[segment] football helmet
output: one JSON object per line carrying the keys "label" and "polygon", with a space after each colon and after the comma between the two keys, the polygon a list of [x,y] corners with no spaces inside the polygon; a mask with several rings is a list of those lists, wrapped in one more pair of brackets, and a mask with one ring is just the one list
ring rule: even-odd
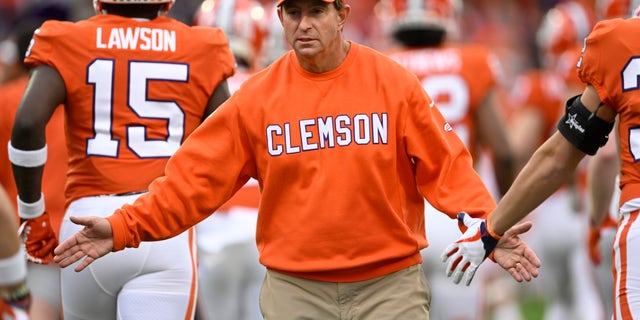
{"label": "football helmet", "polygon": [[249,65],[253,63],[261,35],[259,21],[264,15],[264,10],[257,2],[250,0],[204,0],[195,12],[193,20],[193,25],[200,26],[216,27],[222,29],[229,40],[229,44],[233,54],[239,62]]}
{"label": "football helmet", "polygon": [[640,5],[640,0],[597,0],[596,5],[598,13],[602,19],[624,18],[629,17],[638,17],[639,13]]}
{"label": "football helmet", "polygon": [[602,19],[609,19],[623,17],[629,13],[629,9],[631,0],[597,0],[596,3],[597,12]]}
{"label": "football helmet", "polygon": [[579,1],[565,1],[548,10],[542,19],[536,35],[536,39],[541,56],[544,60],[545,67],[554,67],[558,57],[568,50],[572,50],[577,46],[582,46],[583,41],[592,29],[596,21],[594,11]]}
{"label": "football helmet", "polygon": [[223,30],[228,39],[232,52],[240,62],[248,62],[250,68],[259,69],[267,65],[289,49],[285,39],[280,22],[273,7],[273,2],[264,3],[264,0],[204,0],[194,15],[194,25],[203,26],[217,27]]}
{"label": "football helmet", "polygon": [[396,40],[408,45],[431,45],[438,44],[443,41],[445,36],[450,37],[454,37],[459,33],[458,22],[462,9],[462,0],[382,0],[385,4],[382,6],[388,10],[387,16],[391,19],[390,28],[390,32]]}
{"label": "football helmet", "polygon": [[117,4],[167,4],[163,11],[168,12],[173,4],[174,4],[175,0],[93,0],[93,6],[97,14],[102,12],[102,3]]}

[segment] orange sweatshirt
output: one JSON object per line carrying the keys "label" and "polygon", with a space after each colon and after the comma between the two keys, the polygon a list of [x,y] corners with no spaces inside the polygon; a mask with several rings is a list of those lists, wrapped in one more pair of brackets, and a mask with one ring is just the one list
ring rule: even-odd
{"label": "orange sweatshirt", "polygon": [[484,217],[496,204],[473,168],[468,151],[425,92],[414,75],[384,55],[352,42],[344,63],[334,70],[320,74],[303,71],[292,51],[243,83],[239,90],[197,129],[167,163],[165,177],[157,179],[150,185],[150,192],[109,216],[114,238],[114,251],[138,246],[140,242],[164,239],[179,234],[208,216],[228,199],[252,176],[259,181],[261,192],[257,230],[257,241],[261,263],[270,269],[305,278],[341,282],[359,281],[387,274],[421,262],[420,250],[427,246],[424,216],[424,197],[436,208],[454,218],[457,212],[465,211],[475,217]]}

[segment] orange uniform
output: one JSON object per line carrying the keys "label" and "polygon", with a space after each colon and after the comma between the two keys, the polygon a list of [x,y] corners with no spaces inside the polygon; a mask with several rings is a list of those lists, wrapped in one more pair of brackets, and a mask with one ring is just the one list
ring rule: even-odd
{"label": "orange uniform", "polygon": [[637,161],[640,157],[640,148],[638,130],[640,123],[640,108],[635,107],[640,103],[640,95],[636,89],[640,88],[638,81],[638,66],[640,59],[636,57],[640,52],[640,46],[633,44],[626,35],[635,32],[640,29],[640,19],[615,19],[601,22],[597,24],[592,33],[586,40],[584,49],[578,65],[578,75],[583,82],[591,84],[597,91],[602,101],[616,110],[620,118],[619,133],[622,164],[620,186],[621,190],[620,205],[632,199],[640,198],[640,166]]}
{"label": "orange uniform", "polygon": [[[487,127],[503,126],[501,117],[495,117],[493,123],[483,122],[477,115],[499,113],[501,103],[496,103],[499,86],[500,67],[494,55],[486,46],[477,44],[457,44],[445,42],[436,46],[423,47],[407,46],[392,52],[389,56],[418,76],[424,88],[470,151],[477,171],[490,189],[495,191],[494,198],[498,198],[502,188],[507,188],[499,182],[501,177],[512,177],[513,173],[502,174],[508,170],[507,166],[500,166],[505,169],[501,172],[496,172],[492,166],[495,159],[510,159],[511,155],[506,134],[484,135],[480,132],[488,132]],[[426,204],[425,217],[427,234],[429,238],[429,248],[423,251],[423,268],[433,288],[438,288],[439,294],[432,296],[430,312],[431,318],[446,319],[470,319],[483,312],[485,295],[483,286],[484,280],[475,280],[471,286],[458,286],[447,277],[446,265],[441,262],[441,253],[459,237],[456,225],[448,218]],[[424,1],[426,7],[420,10],[407,8],[410,1],[395,1],[397,12],[423,12],[425,23],[431,20],[426,17],[442,13],[436,13],[434,7],[445,6],[450,1]],[[450,308],[450,299],[455,299],[467,308]],[[476,278],[486,278],[487,273],[481,271],[476,274]],[[497,135],[504,139],[504,143],[496,141]],[[448,36],[453,32],[447,31]]]}
{"label": "orange uniform", "polygon": [[466,45],[450,45],[443,47],[416,49],[412,49],[391,53],[391,57],[417,75],[421,81],[423,86],[438,106],[440,110],[470,150],[475,160],[478,154],[478,146],[471,142],[478,141],[476,134],[476,127],[477,123],[474,119],[475,108],[481,107],[481,102],[497,83],[499,74],[496,57],[484,46],[472,44]]}
{"label": "orange uniform", "polygon": [[537,112],[541,115],[543,122],[543,129],[540,131],[546,134],[539,136],[538,143],[536,147],[540,145],[556,131],[556,125],[563,113],[563,109],[565,98],[566,87],[561,76],[556,73],[539,70],[529,70],[518,76],[513,89],[514,94],[512,106],[514,107],[513,116],[526,107],[536,108]]}
{"label": "orange uniform", "polygon": [[640,312],[639,270],[640,260],[636,252],[640,245],[639,237],[640,227],[637,220],[640,213],[640,166],[638,162],[640,158],[640,90],[639,80],[640,70],[640,46],[633,38],[640,28],[640,18],[604,20],[598,23],[586,39],[582,54],[578,63],[578,75],[582,81],[593,86],[604,103],[614,109],[618,114],[618,132],[621,162],[620,181],[620,207],[617,233],[613,244],[614,302],[614,312],[613,319],[634,319]]}
{"label": "orange uniform", "polygon": [[188,135],[201,123],[203,111],[214,88],[234,72],[234,61],[226,39],[219,29],[190,27],[163,16],[151,21],[138,21],[112,15],[98,15],[77,23],[54,21],[45,22],[34,37],[34,44],[25,62],[32,66],[45,64],[54,67],[64,79],[68,96],[74,96],[65,105],[69,154],[69,168],[66,192],[67,203],[82,197],[106,194],[120,194],[145,190],[153,179],[163,174],[166,161]]}
{"label": "orange uniform", "polygon": [[[64,107],[66,140],[69,157],[66,190],[66,216],[61,225],[59,239],[67,239],[79,227],[68,220],[68,216],[107,215],[125,202],[132,202],[138,195],[129,194],[147,190],[150,182],[163,174],[166,162],[188,136],[204,119],[215,91],[235,70],[235,62],[224,33],[219,29],[189,26],[169,17],[161,16],[151,20],[130,18],[106,14],[100,14],[78,22],[48,20],[35,32],[24,62],[31,67],[46,65],[56,70],[64,83],[66,96]],[[66,269],[61,270],[61,299],[64,318],[114,319],[121,315],[144,319],[192,319],[196,288],[196,256],[193,230],[189,230],[170,239],[145,244],[134,250],[124,251],[97,263],[90,272],[79,273]],[[52,137],[47,135],[48,144]]]}
{"label": "orange uniform", "polygon": [[[59,107],[54,113],[46,128],[46,133],[48,146],[47,163],[44,169],[42,187],[42,191],[45,195],[45,208],[49,214],[53,230],[57,237],[64,212],[64,187],[66,182],[67,162],[67,156],[64,131],[64,111]],[[0,101],[2,101],[2,117],[0,117],[0,154],[6,155],[0,158],[0,184],[4,187],[17,209],[17,189],[14,181],[11,164],[7,156],[7,148],[16,112],[21,98],[28,81],[28,75],[7,83],[0,87]]]}
{"label": "orange uniform", "polygon": [[304,278],[340,282],[359,281],[387,274],[421,262],[420,250],[427,246],[424,224],[424,197],[436,208],[454,218],[459,210],[482,218],[495,207],[495,202],[473,168],[470,154],[433,103],[413,74],[383,55],[351,41],[349,52],[340,66],[327,73],[312,73],[304,70],[291,51],[243,83],[239,90],[196,130],[168,162],[165,176],[150,184],[150,192],[142,196],[132,205],[126,205],[108,218],[113,230],[114,251],[139,246],[140,242],[167,238],[179,233],[205,218],[227,200],[251,177],[256,178],[262,187],[257,228],[257,241],[261,263],[273,270]]}

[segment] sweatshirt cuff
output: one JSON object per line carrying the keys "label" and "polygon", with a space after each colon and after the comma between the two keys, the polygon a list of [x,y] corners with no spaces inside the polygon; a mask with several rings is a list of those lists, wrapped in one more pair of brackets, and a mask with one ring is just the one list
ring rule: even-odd
{"label": "sweatshirt cuff", "polygon": [[126,247],[126,225],[123,217],[116,212],[112,215],[106,218],[111,226],[113,238],[113,247],[112,251],[114,252],[122,250]]}

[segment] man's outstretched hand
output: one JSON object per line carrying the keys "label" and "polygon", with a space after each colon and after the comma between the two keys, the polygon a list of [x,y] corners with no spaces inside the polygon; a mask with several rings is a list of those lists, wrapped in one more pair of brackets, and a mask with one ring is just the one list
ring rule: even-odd
{"label": "man's outstretched hand", "polygon": [[114,243],[112,230],[110,224],[107,219],[94,216],[89,217],[71,217],[70,220],[74,223],[85,227],[62,242],[54,250],[54,262],[59,263],[60,267],[66,267],[84,258],[81,263],[76,266],[74,270],[78,272],[83,270],[94,261],[112,251]]}
{"label": "man's outstretched hand", "polygon": [[524,280],[529,281],[533,278],[539,275],[538,269],[540,268],[541,263],[535,252],[518,236],[529,231],[534,224],[529,221],[522,222],[514,226],[507,230],[498,243],[493,254],[493,260],[500,265],[503,269],[507,270],[516,281],[521,282]]}
{"label": "man's outstretched hand", "polygon": [[468,214],[460,212],[457,219],[469,229],[455,242],[449,245],[441,256],[443,262],[447,264],[447,276],[452,277],[455,284],[462,282],[469,286],[479,265],[488,257],[493,260],[510,273],[515,280],[519,282],[525,280],[529,281],[534,277],[538,277],[538,269],[541,265],[539,259],[530,247],[518,237],[532,228],[532,222],[524,222],[512,227],[501,237],[492,235],[489,231],[487,219],[471,218]]}

